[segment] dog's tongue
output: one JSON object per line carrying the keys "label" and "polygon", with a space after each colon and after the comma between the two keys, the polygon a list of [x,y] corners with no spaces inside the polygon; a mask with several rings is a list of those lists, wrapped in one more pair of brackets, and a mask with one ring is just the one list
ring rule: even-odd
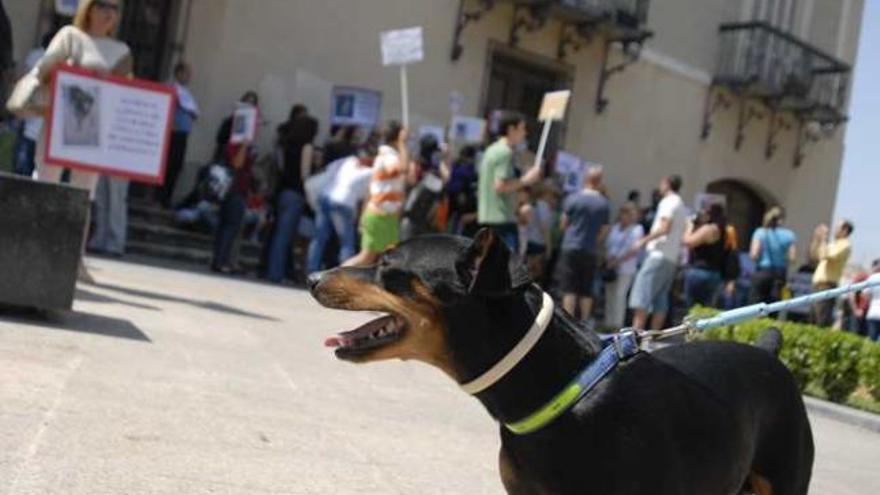
{"label": "dog's tongue", "polygon": [[341,347],[342,345],[342,341],[340,337],[338,336],[333,336],[327,338],[324,343],[325,347],[336,348]]}

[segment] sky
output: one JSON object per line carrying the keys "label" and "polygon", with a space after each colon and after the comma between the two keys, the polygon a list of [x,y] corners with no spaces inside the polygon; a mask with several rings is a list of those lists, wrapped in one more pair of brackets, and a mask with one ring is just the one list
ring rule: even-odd
{"label": "sky", "polygon": [[835,217],[851,219],[856,227],[853,237],[854,251],[852,262],[868,266],[873,259],[880,258],[880,206],[877,202],[877,196],[880,192],[880,115],[880,56],[877,50],[880,45],[880,0],[866,0],[859,48],[854,71],[853,91],[850,108],[850,120],[847,125],[842,175],[839,187]]}

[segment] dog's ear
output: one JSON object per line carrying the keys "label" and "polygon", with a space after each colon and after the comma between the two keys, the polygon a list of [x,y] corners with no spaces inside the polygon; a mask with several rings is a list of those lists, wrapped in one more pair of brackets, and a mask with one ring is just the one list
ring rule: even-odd
{"label": "dog's ear", "polygon": [[500,297],[531,283],[531,279],[525,267],[519,259],[495,233],[490,228],[484,228],[477,233],[471,245],[458,261],[459,273],[471,294],[489,297]]}

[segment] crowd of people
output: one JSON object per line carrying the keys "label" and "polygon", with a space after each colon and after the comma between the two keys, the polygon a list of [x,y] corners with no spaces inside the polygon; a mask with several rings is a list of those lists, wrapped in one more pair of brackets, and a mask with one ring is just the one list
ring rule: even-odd
{"label": "crowd of people", "polygon": [[[188,88],[194,72],[188,63],[177,63],[169,84],[178,95],[165,182],[156,192],[156,202],[174,211],[178,223],[210,232],[214,239],[211,269],[224,274],[241,273],[237,254],[242,240],[257,241],[263,247],[259,275],[272,283],[302,282],[308,274],[342,264],[352,266],[373,264],[386,249],[413,237],[437,232],[472,236],[481,229],[489,229],[524,261],[533,279],[559,298],[566,311],[589,323],[615,329],[629,324],[637,328],[660,328],[681,317],[694,305],[729,308],[757,302],[767,302],[840,285],[849,259],[854,225],[844,220],[832,234],[824,224],[816,228],[810,245],[809,262],[795,273],[788,270],[798,260],[796,234],[784,226],[784,211],[777,207],[769,209],[746,249],[719,202],[691,212],[680,195],[684,180],[675,174],[664,178],[654,192],[652,207],[642,208],[638,191],[629,192],[628,201],[614,208],[600,167],[589,168],[577,190],[563,194],[562,180],[553,173],[553,165],[528,157],[526,118],[515,112],[503,112],[484,143],[455,143],[452,149],[431,133],[417,138],[398,122],[390,122],[380,130],[348,125],[332,125],[327,142],[318,147],[319,122],[303,104],[294,105],[287,120],[276,128],[272,148],[260,150],[252,139],[232,140],[233,116],[226,117],[218,127],[215,151],[198,173],[195,187],[180,201],[174,201],[190,134],[200,118],[199,104]],[[129,47],[114,37],[121,9],[117,0],[82,1],[72,24],[49,36],[28,58],[28,74],[43,86],[58,63],[69,63],[95,71],[131,77],[132,63]],[[96,207],[89,249],[120,255],[126,246],[127,181],[76,170],[67,173],[69,182],[89,191]],[[880,290],[815,305],[804,318],[823,326],[835,324],[877,340],[880,336]],[[15,172],[49,181],[61,181],[62,169],[46,165],[39,154],[44,134],[39,111],[22,112],[15,158]],[[248,90],[234,106],[260,109],[259,94]],[[873,274],[856,274],[856,281],[880,276],[880,263],[874,263]]]}
{"label": "crowd of people", "polygon": [[[220,126],[215,164],[205,167],[195,191],[217,191],[217,178],[209,169],[223,167],[233,171],[224,197],[212,193],[200,196],[201,202],[213,195],[217,210],[205,224],[217,238],[213,269],[227,273],[239,271],[231,257],[232,247],[245,222],[246,212],[256,210],[251,231],[264,245],[262,276],[270,281],[301,280],[310,273],[339,265],[373,265],[384,250],[415,236],[442,232],[472,237],[479,229],[490,228],[527,266],[534,280],[558,297],[566,310],[582,320],[611,329],[625,326],[661,328],[697,305],[726,308],[757,302],[770,302],[795,295],[792,279],[809,271],[808,291],[831,289],[841,282],[851,249],[849,239],[855,227],[842,221],[831,240],[826,225],[817,227],[810,250],[811,265],[789,274],[789,269],[797,259],[795,234],[784,226],[784,212],[779,206],[770,209],[745,250],[721,203],[713,203],[694,213],[680,197],[683,179],[675,174],[661,179],[650,208],[641,207],[637,190],[615,210],[611,203],[600,166],[586,170],[581,190],[563,194],[562,179],[553,173],[553,163],[534,163],[522,147],[527,140],[526,118],[514,112],[503,113],[489,142],[460,144],[454,152],[430,133],[415,140],[401,124],[391,121],[380,130],[335,125],[323,147],[314,144],[320,125],[303,105],[293,106],[288,121],[278,127],[273,149],[257,154],[253,144],[228,145],[228,121]],[[835,302],[818,304],[807,318],[814,323],[830,327],[835,321]],[[871,295],[859,294],[866,336],[871,328],[864,302]],[[258,106],[256,94],[248,91],[241,102]],[[856,314],[843,307],[839,314]]]}

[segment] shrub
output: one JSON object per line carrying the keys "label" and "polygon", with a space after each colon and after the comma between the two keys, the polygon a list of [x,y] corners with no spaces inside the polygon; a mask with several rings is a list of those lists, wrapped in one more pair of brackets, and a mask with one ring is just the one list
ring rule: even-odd
{"label": "shrub", "polygon": [[849,334],[838,332],[823,331],[813,342],[813,353],[814,373],[819,385],[831,401],[839,403],[845,402],[858,386],[859,382],[859,366],[863,344],[859,337]]}
{"label": "shrub", "polygon": [[780,353],[780,358],[791,372],[800,390],[803,392],[814,378],[815,374],[813,366],[813,361],[812,344],[815,334],[811,331],[804,331],[796,325],[790,324],[781,325],[781,330],[783,334],[783,347]]}
{"label": "shrub", "polygon": [[866,340],[861,351],[860,366],[860,375],[862,379],[862,383],[875,400],[880,401],[880,345]]}
{"label": "shrub", "polygon": [[[833,402],[845,402],[861,383],[875,399],[880,400],[880,344],[874,343],[849,333],[837,332],[810,325],[764,319],[759,319],[728,327],[713,329],[704,333],[703,338],[719,340],[728,340],[753,344],[767,328],[778,327],[783,335],[783,347],[779,357],[792,373],[802,392],[811,384],[818,386]],[[700,307],[691,315],[698,318],[709,316],[717,312]]]}

